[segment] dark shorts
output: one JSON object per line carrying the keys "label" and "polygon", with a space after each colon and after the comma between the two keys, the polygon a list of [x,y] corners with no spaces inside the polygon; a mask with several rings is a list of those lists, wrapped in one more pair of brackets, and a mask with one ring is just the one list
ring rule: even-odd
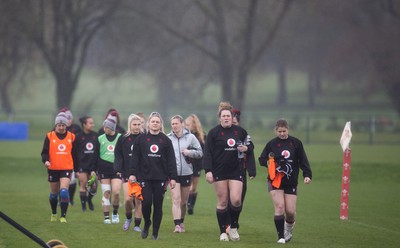
{"label": "dark shorts", "polygon": [[270,180],[268,180],[268,191],[270,192],[272,190],[284,190],[285,195],[286,194],[297,195],[297,186],[295,185],[282,185],[278,188],[277,188],[273,186],[272,185]]}
{"label": "dark shorts", "polygon": [[138,180],[139,183],[142,188],[142,192],[145,199],[146,199],[145,196],[144,192],[150,192],[152,195],[153,193],[151,192],[162,192],[163,197],[167,189],[167,187],[169,183],[168,181],[156,180]]}
{"label": "dark shorts", "polygon": [[73,170],[48,170],[48,182],[59,182],[60,180],[60,178],[66,178],[64,177],[71,179],[72,174]]}
{"label": "dark shorts", "polygon": [[86,173],[90,174],[91,172],[91,170],[84,168],[79,168],[79,173]]}
{"label": "dark shorts", "polygon": [[203,168],[202,167],[201,161],[197,161],[192,163],[193,169],[193,177],[199,177],[201,176],[201,172]]}
{"label": "dark shorts", "polygon": [[115,173],[101,173],[99,174],[98,175],[98,179],[122,179],[122,176],[119,176]]}
{"label": "dark shorts", "polygon": [[122,177],[121,175],[122,179],[122,182],[125,183],[129,182],[129,179],[130,175],[128,174],[122,173]]}
{"label": "dark shorts", "polygon": [[192,175],[188,175],[186,176],[178,176],[176,180],[176,183],[178,183],[182,186],[180,187],[186,187],[191,185],[192,177]]}
{"label": "dark shorts", "polygon": [[218,176],[214,176],[214,180],[216,181],[231,180],[237,180],[243,182],[243,176],[241,175],[234,175],[224,176],[220,176],[216,175]]}

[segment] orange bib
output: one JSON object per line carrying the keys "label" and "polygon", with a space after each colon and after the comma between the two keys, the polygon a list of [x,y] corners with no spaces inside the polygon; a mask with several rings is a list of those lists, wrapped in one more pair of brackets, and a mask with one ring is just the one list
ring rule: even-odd
{"label": "orange bib", "polygon": [[57,137],[55,130],[46,134],[50,142],[49,145],[49,160],[50,164],[49,170],[74,170],[74,165],[72,155],[72,144],[75,139],[75,135],[68,131],[66,137],[62,140]]}
{"label": "orange bib", "polygon": [[279,188],[281,183],[281,181],[283,177],[283,173],[279,172],[276,171],[276,164],[273,156],[269,156],[268,163],[268,171],[269,177],[272,182],[272,185],[277,188]]}

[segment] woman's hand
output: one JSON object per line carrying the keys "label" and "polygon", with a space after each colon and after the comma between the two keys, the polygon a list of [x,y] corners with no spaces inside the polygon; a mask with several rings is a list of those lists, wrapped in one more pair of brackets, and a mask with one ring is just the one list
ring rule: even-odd
{"label": "woman's hand", "polygon": [[214,180],[212,172],[210,171],[211,172],[207,172],[206,175],[206,181],[211,184],[215,181]]}
{"label": "woman's hand", "polygon": [[240,145],[236,148],[241,152],[247,152],[248,151],[248,147],[245,145]]}
{"label": "woman's hand", "polygon": [[174,189],[176,185],[176,181],[173,179],[171,179],[169,185],[170,183],[170,188],[173,189]]}
{"label": "woman's hand", "polygon": [[129,180],[130,183],[132,183],[136,182],[137,178],[136,180],[136,176],[132,175],[130,175]]}
{"label": "woman's hand", "polygon": [[304,180],[305,185],[306,184],[310,184],[311,183],[311,179],[309,177],[305,177]]}
{"label": "woman's hand", "polygon": [[49,161],[46,161],[44,164],[44,165],[46,168],[50,168],[51,165]]}

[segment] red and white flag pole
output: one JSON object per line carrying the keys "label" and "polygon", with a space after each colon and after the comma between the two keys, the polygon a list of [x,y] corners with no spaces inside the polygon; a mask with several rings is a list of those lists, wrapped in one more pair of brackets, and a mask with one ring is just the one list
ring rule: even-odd
{"label": "red and white flag pole", "polygon": [[351,150],[349,146],[352,137],[351,128],[351,122],[347,122],[345,126],[340,140],[340,144],[344,153],[343,159],[342,170],[341,200],[340,201],[340,220],[348,220],[349,197],[350,180],[351,162]]}

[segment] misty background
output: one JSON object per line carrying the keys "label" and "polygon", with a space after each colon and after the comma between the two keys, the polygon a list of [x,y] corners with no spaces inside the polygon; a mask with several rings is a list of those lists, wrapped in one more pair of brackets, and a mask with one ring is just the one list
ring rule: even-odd
{"label": "misty background", "polygon": [[[68,105],[76,118],[85,114],[93,115],[98,128],[104,115],[109,108],[116,108],[125,121],[130,113],[160,111],[168,124],[169,116],[176,114],[186,115],[190,113],[197,113],[207,127],[217,124],[217,108],[220,101],[228,101],[242,111],[243,126],[247,128],[271,128],[276,118],[286,117],[294,128],[304,130],[303,137],[308,139],[313,131],[341,131],[346,121],[352,121],[354,129],[365,133],[363,141],[371,143],[374,132],[385,131],[384,141],[394,133],[400,133],[399,115],[400,111],[400,0],[297,0],[47,0],[1,0],[0,5],[0,98],[1,104],[0,121],[28,120],[33,127],[45,124],[51,126],[58,109]],[[392,142],[400,142],[397,137]]]}

